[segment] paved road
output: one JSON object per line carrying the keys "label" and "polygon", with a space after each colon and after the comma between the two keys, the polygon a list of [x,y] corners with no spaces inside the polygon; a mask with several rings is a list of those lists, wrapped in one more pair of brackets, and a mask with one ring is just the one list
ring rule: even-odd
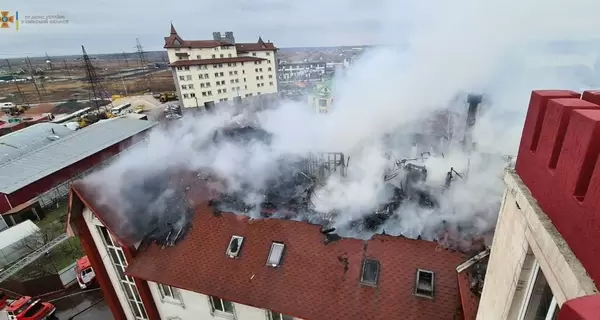
{"label": "paved road", "polygon": [[[75,291],[76,294],[53,301],[51,302],[57,307],[57,312],[56,314],[59,320],[67,320],[71,317],[75,320],[106,320],[113,319],[113,317],[99,290],[94,291],[78,294],[80,291]],[[86,310],[85,309],[89,307],[97,301],[101,301],[92,307]]]}

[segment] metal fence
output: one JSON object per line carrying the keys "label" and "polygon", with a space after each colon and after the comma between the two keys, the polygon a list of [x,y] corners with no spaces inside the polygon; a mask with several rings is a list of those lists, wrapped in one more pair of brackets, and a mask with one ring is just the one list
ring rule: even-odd
{"label": "metal fence", "polygon": [[76,273],[75,268],[77,263],[75,262],[70,265],[59,271],[59,274],[62,284],[66,287],[73,283],[76,279]]}

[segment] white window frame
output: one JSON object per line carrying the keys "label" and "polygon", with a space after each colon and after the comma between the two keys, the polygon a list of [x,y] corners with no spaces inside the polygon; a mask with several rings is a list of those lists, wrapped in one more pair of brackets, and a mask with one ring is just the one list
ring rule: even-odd
{"label": "white window frame", "polygon": [[[232,258],[238,257],[241,251],[244,240],[244,238],[243,236],[233,235],[228,244],[226,251],[226,255]],[[230,251],[230,247],[233,241],[237,239],[239,241],[238,246],[239,246],[237,252],[235,254]]]}
{"label": "white window frame", "polygon": [[[277,267],[281,265],[281,261],[282,261],[285,250],[285,244],[284,244],[280,242],[272,242],[268,255],[266,263],[267,266],[273,267]],[[281,252],[278,259],[276,263],[270,263],[271,253],[272,255],[274,247],[281,247]]]}
{"label": "white window frame", "polygon": [[[294,319],[294,317],[277,312],[272,311],[270,310],[266,310],[267,316],[267,320],[285,320],[284,317],[288,317],[292,319]],[[272,314],[275,313],[276,315]]]}
{"label": "white window frame", "polygon": [[[119,244],[115,242],[114,238],[110,232],[105,226],[97,225],[96,231],[101,238],[112,266],[113,266],[123,293],[136,320],[149,320],[148,315],[134,280],[131,276],[124,275],[125,279],[121,278],[120,274],[125,272],[128,265],[122,248]],[[105,238],[101,229],[105,229],[110,239]],[[117,257],[116,262],[111,252]],[[139,317],[135,311],[141,315]],[[128,294],[131,293],[132,297]]]}
{"label": "white window frame", "polygon": [[[415,288],[414,292],[415,296],[416,296],[429,299],[434,299],[435,295],[435,272],[431,271],[432,270],[421,269],[417,269],[416,277],[415,282]],[[418,288],[419,284],[420,276],[422,273],[425,274],[431,274],[432,279],[431,280],[431,295],[426,294],[422,294],[418,292]]]}
{"label": "white window frame", "polygon": [[[214,317],[214,315],[224,318],[233,320],[236,319],[235,304],[231,301],[212,296],[208,296],[208,302],[210,307],[211,313]],[[218,299],[221,301],[221,305],[224,306],[224,305],[223,301],[227,301],[231,303],[232,307],[232,311],[230,314],[229,312],[216,309],[214,304],[213,299]]]}
{"label": "white window frame", "polygon": [[183,301],[179,289],[165,284],[157,283],[158,290],[160,294],[161,298],[162,301],[181,305],[183,306]]}
{"label": "white window frame", "polygon": [[[545,278],[545,276],[543,273],[537,260],[534,260],[534,264],[532,268],[532,271],[528,280],[526,290],[524,294],[524,299],[518,314],[517,320],[524,320],[526,314],[532,297],[533,291],[538,274],[540,271]],[[554,293],[548,310],[546,315],[545,320],[551,320],[558,306]]]}

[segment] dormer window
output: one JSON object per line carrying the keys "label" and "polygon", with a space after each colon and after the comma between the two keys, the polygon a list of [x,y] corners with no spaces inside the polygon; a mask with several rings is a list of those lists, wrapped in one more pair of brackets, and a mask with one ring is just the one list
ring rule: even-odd
{"label": "dormer window", "polygon": [[283,243],[273,242],[268,256],[267,265],[272,267],[276,267],[280,265],[281,260],[285,246]]}
{"label": "dormer window", "polygon": [[431,271],[420,269],[418,269],[417,272],[415,288],[415,295],[421,297],[433,299],[434,295],[434,273]]}
{"label": "dormer window", "polygon": [[226,253],[230,258],[234,258],[239,256],[244,238],[240,236],[234,235],[231,239],[227,248]]}
{"label": "dormer window", "polygon": [[379,261],[370,259],[365,259],[363,262],[360,283],[372,286],[377,286],[380,268]]}

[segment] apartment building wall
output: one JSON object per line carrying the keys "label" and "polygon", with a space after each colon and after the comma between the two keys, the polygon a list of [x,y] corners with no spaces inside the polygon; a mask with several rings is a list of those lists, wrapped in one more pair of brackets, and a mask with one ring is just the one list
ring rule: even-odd
{"label": "apartment building wall", "polygon": [[506,188],[493,241],[482,295],[477,316],[480,320],[534,320],[536,315],[545,315],[543,319],[553,319],[562,305],[568,300],[587,295],[594,294],[597,290],[593,282],[548,217],[540,208],[517,174],[512,170],[507,172],[504,178]]}
{"label": "apartment building wall", "polygon": [[[98,227],[104,227],[102,223],[98,220],[88,208],[85,208],[83,212],[83,217],[98,251],[111,282],[115,290],[115,292],[128,320],[145,320],[149,318],[146,316],[136,316],[128,299],[121,281],[119,279],[119,274],[118,274],[112,259],[115,259],[115,255],[112,258],[98,230]],[[138,297],[138,302],[135,307],[137,308],[141,308],[141,300],[138,293],[133,295]],[[118,254],[116,259],[125,260],[124,253],[122,256]],[[132,280],[129,286],[130,288],[135,287]],[[145,309],[144,311],[139,313],[145,313]]]}
{"label": "apartment building wall", "polygon": [[266,310],[232,302],[234,313],[230,314],[214,310],[209,296],[181,289],[172,288],[169,290],[177,290],[176,297],[164,296],[159,289],[159,284],[153,282],[149,282],[150,289],[157,305],[161,319],[214,319],[215,317],[227,319],[254,320],[270,320],[268,313]]}
{"label": "apartment building wall", "polygon": [[[169,63],[184,60],[226,59],[219,63],[174,67],[175,81],[180,99],[184,107],[190,107],[203,106],[205,102],[214,102],[231,101],[235,96],[245,97],[268,93],[277,93],[278,89],[275,51],[257,51],[240,54],[236,51],[235,46],[221,46],[221,47],[197,49],[181,48],[168,48]],[[265,59],[261,61],[227,62],[227,58],[254,57]],[[176,55],[187,52],[187,56]]]}

